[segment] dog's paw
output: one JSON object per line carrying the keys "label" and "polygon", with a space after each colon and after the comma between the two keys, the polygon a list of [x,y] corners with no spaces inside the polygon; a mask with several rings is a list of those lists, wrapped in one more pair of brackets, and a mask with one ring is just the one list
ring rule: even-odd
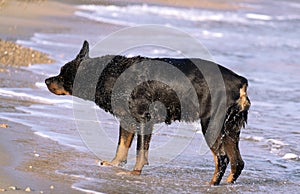
{"label": "dog's paw", "polygon": [[218,186],[220,183],[212,180],[212,181],[206,183],[209,185],[214,186]]}
{"label": "dog's paw", "polygon": [[116,173],[119,175],[141,175],[141,170],[134,170],[130,171],[123,171]]}
{"label": "dog's paw", "polygon": [[102,166],[114,166],[114,164],[110,162],[106,161],[101,161],[100,164]]}
{"label": "dog's paw", "polygon": [[235,179],[233,174],[231,172],[226,180],[227,184],[228,183],[234,184],[236,179]]}

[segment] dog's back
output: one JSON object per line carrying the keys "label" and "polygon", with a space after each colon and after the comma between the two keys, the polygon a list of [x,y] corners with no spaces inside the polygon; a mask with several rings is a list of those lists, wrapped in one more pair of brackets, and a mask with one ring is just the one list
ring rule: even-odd
{"label": "dog's back", "polygon": [[[206,116],[211,106],[211,89],[208,85],[206,80],[208,77],[203,76],[202,70],[206,70],[212,66],[218,67],[219,75],[210,75],[209,79],[216,79],[217,82],[222,82],[226,96],[221,97],[227,99],[227,107],[232,106],[240,98],[240,88],[247,84],[247,80],[231,71],[219,65],[212,62],[199,59],[186,59],[158,58],[134,57],[128,58],[124,56],[109,56],[110,61],[106,64],[108,55],[104,57],[96,58],[97,64],[102,64],[105,66],[98,81],[95,96],[95,102],[103,109],[118,116],[118,112],[112,110],[112,99],[120,98],[126,98],[129,92],[131,92],[129,103],[132,111],[129,114],[141,121],[150,119],[145,117],[149,116],[148,109],[151,104],[156,101],[162,102],[166,107],[167,113],[165,122],[169,123],[175,120],[188,121],[195,121]],[[116,85],[117,81],[122,83],[122,87],[118,88],[118,96],[114,96],[113,90]],[[184,83],[177,77],[173,76],[179,72],[186,78]],[[187,110],[193,110],[188,112],[181,112],[180,107],[188,107]],[[134,89],[130,88],[127,84],[134,84]],[[119,106],[120,115],[124,114]],[[195,91],[196,97],[190,94]],[[172,83],[171,86],[165,83]],[[221,75],[222,80],[219,80]]]}

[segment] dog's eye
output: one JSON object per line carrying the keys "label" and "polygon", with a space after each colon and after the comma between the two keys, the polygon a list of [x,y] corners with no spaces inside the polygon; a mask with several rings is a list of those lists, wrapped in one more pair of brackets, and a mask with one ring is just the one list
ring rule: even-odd
{"label": "dog's eye", "polygon": [[63,76],[59,76],[59,78],[58,76],[59,80],[64,81],[64,80]]}

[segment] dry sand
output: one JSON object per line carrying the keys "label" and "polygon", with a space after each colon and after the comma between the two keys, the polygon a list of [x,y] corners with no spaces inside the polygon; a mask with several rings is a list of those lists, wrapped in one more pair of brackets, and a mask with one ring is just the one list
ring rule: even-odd
{"label": "dry sand", "polygon": [[[66,17],[72,14],[74,10],[72,6],[54,1],[28,0],[19,1],[13,0],[0,0],[2,3],[0,9],[0,24],[1,22],[0,35],[1,39],[8,40],[15,40],[19,38],[29,37],[32,36],[33,32],[55,32],[63,30],[66,30],[66,27],[58,22],[60,18]],[[55,20],[52,19],[55,18]]]}

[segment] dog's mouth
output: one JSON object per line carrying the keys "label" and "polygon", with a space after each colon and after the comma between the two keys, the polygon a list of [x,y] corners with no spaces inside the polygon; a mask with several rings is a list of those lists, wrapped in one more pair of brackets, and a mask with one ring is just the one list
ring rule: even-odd
{"label": "dog's mouth", "polygon": [[57,95],[71,95],[71,93],[65,90],[63,86],[60,86],[57,82],[57,81],[50,80],[52,79],[50,78],[48,79],[46,79],[45,82],[49,91]]}
{"label": "dog's mouth", "polygon": [[61,88],[57,88],[52,86],[51,84],[50,86],[48,86],[49,91],[57,95],[71,95],[69,92]]}

